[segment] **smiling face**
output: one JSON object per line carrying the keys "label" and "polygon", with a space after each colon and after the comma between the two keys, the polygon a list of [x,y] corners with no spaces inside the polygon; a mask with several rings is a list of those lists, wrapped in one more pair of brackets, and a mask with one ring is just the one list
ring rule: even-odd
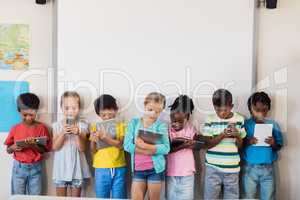
{"label": "smiling face", "polygon": [[24,124],[25,123],[27,125],[31,125],[35,122],[37,111],[32,109],[21,109],[20,112],[21,118]]}
{"label": "smiling face", "polygon": [[155,101],[150,101],[146,104],[145,105],[145,115],[144,117],[154,121],[159,117],[161,112],[163,111],[163,107],[164,107],[162,103],[154,102]]}
{"label": "smiling face", "polygon": [[269,109],[268,105],[261,103],[262,102],[258,102],[254,105],[251,105],[251,113],[254,119],[258,122],[263,122],[267,115],[269,111]]}
{"label": "smiling face", "polygon": [[63,100],[62,104],[62,108],[64,116],[67,117],[77,118],[79,114],[80,110],[79,101],[79,99],[75,97],[65,97]]}
{"label": "smiling face", "polygon": [[170,116],[171,121],[171,125],[172,129],[176,130],[174,131],[179,131],[183,129],[188,119],[186,114],[182,112],[172,112]]}

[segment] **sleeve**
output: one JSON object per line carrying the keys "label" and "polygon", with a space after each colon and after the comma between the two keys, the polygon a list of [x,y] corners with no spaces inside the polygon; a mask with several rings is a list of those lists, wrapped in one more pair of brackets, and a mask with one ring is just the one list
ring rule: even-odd
{"label": "sleeve", "polygon": [[160,154],[165,155],[169,153],[170,149],[170,144],[168,134],[168,129],[166,125],[166,124],[163,123],[159,126],[158,131],[158,132],[162,134],[162,144],[158,144],[154,145],[156,146],[156,154]]}
{"label": "sleeve", "polygon": [[120,138],[124,138],[126,131],[126,127],[125,123],[122,123],[122,122],[118,124],[117,129],[117,134],[118,132],[117,136],[118,135],[117,139],[120,140]]}
{"label": "sleeve", "polygon": [[41,131],[41,136],[43,136],[47,137],[47,145],[46,143],[45,148],[46,152],[48,152],[52,150],[52,138],[49,132],[47,127],[44,125],[43,124]]}
{"label": "sleeve", "polygon": [[240,132],[240,136],[243,140],[247,135],[245,127],[245,120],[244,117],[241,121],[241,126],[239,132]]}
{"label": "sleeve", "polygon": [[277,145],[283,146],[283,138],[281,129],[278,123],[274,122],[273,125],[273,132],[272,134],[274,138]]}
{"label": "sleeve", "polygon": [[5,145],[10,146],[14,144],[15,143],[14,139],[15,131],[16,133],[15,127],[12,127],[4,143]]}
{"label": "sleeve", "polygon": [[204,124],[202,131],[202,135],[205,136],[213,136],[213,134],[211,126],[211,121],[209,116],[208,116],[205,121]]}
{"label": "sleeve", "polygon": [[133,119],[129,122],[125,135],[124,143],[123,147],[124,145],[124,150],[130,153],[131,154],[133,154],[135,151],[135,146],[134,142],[135,138],[135,120]]}

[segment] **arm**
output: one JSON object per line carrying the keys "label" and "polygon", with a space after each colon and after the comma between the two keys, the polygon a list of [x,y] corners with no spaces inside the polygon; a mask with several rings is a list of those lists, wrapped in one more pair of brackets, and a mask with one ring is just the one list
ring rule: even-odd
{"label": "arm", "polygon": [[102,141],[112,146],[114,146],[120,149],[124,148],[123,147],[123,138],[122,138],[119,140],[113,139],[111,136],[110,137],[107,133],[106,136],[102,138]]}
{"label": "arm", "polygon": [[162,133],[162,144],[159,144],[155,145],[156,149],[156,153],[154,154],[167,155],[169,153],[170,149],[170,144],[168,134],[168,130],[166,125],[165,124],[161,124],[159,128],[159,132]]}
{"label": "arm", "polygon": [[22,151],[22,148],[18,146],[15,144],[11,145],[6,147],[8,148],[6,150],[8,154],[11,154],[18,151]]}
{"label": "arm", "polygon": [[175,147],[172,147],[172,144],[170,147],[170,153],[173,153],[179,151],[183,149],[187,149],[188,148],[193,149],[195,145],[196,141],[192,140],[188,140],[186,141],[182,144]]}
{"label": "arm", "polygon": [[207,148],[209,149],[214,147],[220,143],[225,137],[226,139],[226,133],[223,132],[217,136],[213,137],[207,137]]}
{"label": "arm", "polygon": [[76,144],[79,151],[84,152],[86,148],[86,134],[84,133],[78,133],[76,136]]}
{"label": "arm", "polygon": [[61,131],[63,132],[57,134],[55,133],[54,132],[53,141],[53,150],[56,151],[57,151],[63,146],[66,134],[68,134],[64,131]]}
{"label": "arm", "polygon": [[131,154],[132,154],[136,151],[135,150],[136,147],[134,143],[135,135],[134,137],[135,127],[135,121],[134,119],[130,121],[127,128],[124,141],[124,145],[123,146],[125,151],[126,151]]}
{"label": "arm", "polygon": [[155,151],[148,150],[142,149],[138,147],[136,147],[135,151],[137,154],[148,155],[154,155],[155,153]]}

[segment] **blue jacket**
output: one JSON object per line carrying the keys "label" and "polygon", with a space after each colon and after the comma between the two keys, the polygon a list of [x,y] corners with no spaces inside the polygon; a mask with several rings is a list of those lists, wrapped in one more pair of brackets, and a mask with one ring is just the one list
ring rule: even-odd
{"label": "blue jacket", "polygon": [[[156,145],[156,154],[152,155],[152,159],[154,167],[156,173],[159,173],[164,171],[166,167],[166,163],[165,156],[170,151],[170,147],[168,135],[168,129],[166,125],[159,120],[156,120],[150,127],[145,130],[151,131],[162,134],[162,139],[160,143]],[[134,171],[135,149],[135,140],[137,137],[139,129],[143,129],[143,126],[140,118],[133,118],[128,124],[125,136],[124,145],[124,150],[130,153],[131,155],[131,166],[132,172]]]}

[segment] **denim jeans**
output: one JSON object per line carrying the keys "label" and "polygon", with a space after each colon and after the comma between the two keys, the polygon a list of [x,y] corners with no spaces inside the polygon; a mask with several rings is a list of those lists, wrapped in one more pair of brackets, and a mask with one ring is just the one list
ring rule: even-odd
{"label": "denim jeans", "polygon": [[36,195],[41,195],[42,191],[42,163],[40,162],[35,163],[31,164],[25,164],[20,162],[16,160],[14,160],[12,172],[11,189],[11,194],[14,195],[18,194],[23,195],[21,194]]}
{"label": "denim jeans", "polygon": [[168,176],[167,179],[167,200],[193,200],[194,198],[194,175],[190,175],[192,176]]}
{"label": "denim jeans", "polygon": [[95,171],[95,189],[96,197],[99,198],[126,199],[126,172],[127,171],[126,167],[121,167],[119,168],[96,168]]}
{"label": "denim jeans", "polygon": [[244,193],[243,197],[248,199],[252,199],[256,197],[257,189],[258,185],[260,188],[260,198],[258,199],[265,200],[271,200],[275,199],[275,186],[274,173],[274,169],[272,164],[264,164],[260,165],[258,164],[256,165],[245,165],[243,175],[243,189]]}
{"label": "denim jeans", "polygon": [[210,200],[213,199],[219,199],[220,197],[221,189],[223,185],[223,199],[239,199],[239,173],[225,173],[217,169],[210,166],[206,166],[205,177],[204,195],[204,199]]}

